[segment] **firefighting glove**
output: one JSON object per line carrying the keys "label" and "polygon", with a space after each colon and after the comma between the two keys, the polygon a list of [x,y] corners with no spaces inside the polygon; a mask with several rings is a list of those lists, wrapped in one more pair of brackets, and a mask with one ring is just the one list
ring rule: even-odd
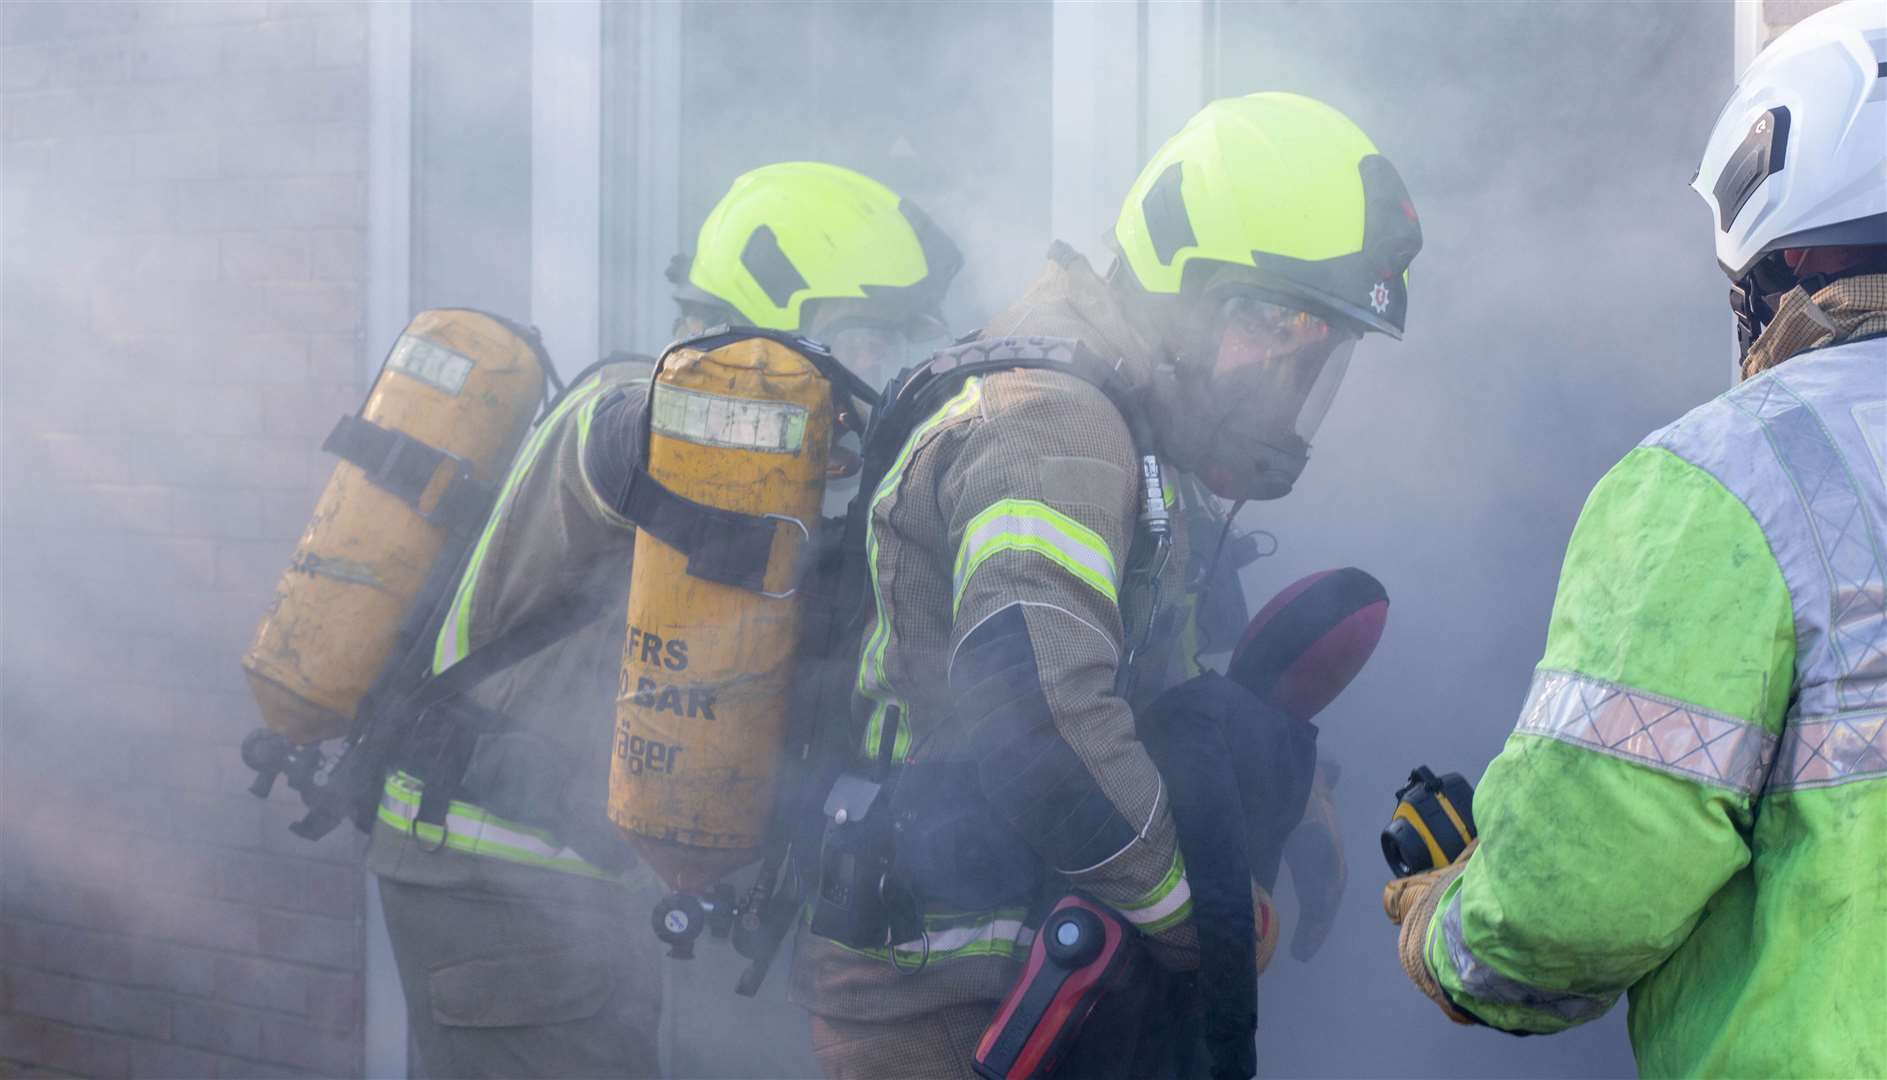
{"label": "firefighting glove", "polygon": [[1331,931],[1347,884],[1347,867],[1343,853],[1342,834],[1332,793],[1340,777],[1340,767],[1333,761],[1319,760],[1303,819],[1286,841],[1282,857],[1290,870],[1299,909],[1298,922],[1292,935],[1291,956],[1301,963],[1313,958]]}
{"label": "firefighting glove", "polygon": [[1432,1000],[1450,1020],[1460,1024],[1473,1024],[1478,1022],[1455,1005],[1437,981],[1427,965],[1426,946],[1429,929],[1446,888],[1464,871],[1478,841],[1471,841],[1454,863],[1446,867],[1392,880],[1383,889],[1383,907],[1391,922],[1399,926],[1398,951],[1403,969],[1416,987]]}

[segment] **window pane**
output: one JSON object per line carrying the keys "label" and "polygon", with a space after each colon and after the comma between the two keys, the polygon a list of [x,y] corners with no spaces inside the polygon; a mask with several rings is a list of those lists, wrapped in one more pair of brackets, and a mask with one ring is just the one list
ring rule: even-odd
{"label": "window pane", "polygon": [[530,313],[530,203],[531,11],[528,5],[479,0],[465,3],[419,4],[414,6],[413,171],[411,302],[415,309],[458,306],[479,308],[524,321]]}
{"label": "window pane", "polygon": [[[701,221],[739,173],[779,160],[823,160],[869,174],[923,207],[963,248],[967,264],[945,308],[956,331],[972,329],[1015,295],[1038,272],[1049,239],[1051,7],[1047,4],[936,5],[738,2],[680,7],[673,109],[679,162],[640,161],[624,150],[638,135],[622,113],[637,110],[638,101],[635,77],[637,20],[606,17],[604,129],[605,271],[603,323],[608,347],[651,351],[666,341],[670,311],[662,309],[659,326],[635,326],[619,317],[634,276],[661,270],[620,266],[640,227],[672,232],[680,250],[690,250]],[[673,222],[643,222],[618,202],[632,197],[646,170],[665,168],[677,173]],[[661,114],[642,99],[640,115]]]}

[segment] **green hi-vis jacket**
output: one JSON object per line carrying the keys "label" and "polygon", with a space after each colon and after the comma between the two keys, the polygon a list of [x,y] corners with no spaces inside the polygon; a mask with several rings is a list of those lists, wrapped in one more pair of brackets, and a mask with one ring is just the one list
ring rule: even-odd
{"label": "green hi-vis jacket", "polygon": [[1799,355],[1658,431],[1613,468],[1593,491],[1570,540],[1545,652],[1514,733],[1487,771],[1475,800],[1482,845],[1440,901],[1426,935],[1427,963],[1448,995],[1481,1021],[1513,1032],[1551,1032],[1595,1018],[1629,991],[1631,1039],[1645,1075],[1887,1076],[1887,493],[1887,339],[1875,338]]}

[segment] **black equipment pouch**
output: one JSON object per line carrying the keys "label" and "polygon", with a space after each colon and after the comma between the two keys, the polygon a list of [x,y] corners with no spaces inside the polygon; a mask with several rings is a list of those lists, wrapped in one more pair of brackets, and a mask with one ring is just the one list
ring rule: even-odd
{"label": "black equipment pouch", "polygon": [[1147,962],[1137,929],[1110,908],[1075,891],[1056,902],[1034,940],[1023,973],[1009,991],[978,1044],[971,1063],[976,1073],[987,1080],[1029,1080],[1051,1076],[1067,1064],[1069,1076],[1130,1076],[1138,1034],[1145,1021],[1115,991],[1136,985]]}
{"label": "black equipment pouch", "polygon": [[892,944],[892,899],[887,895],[892,859],[892,833],[890,815],[882,806],[885,793],[882,783],[851,772],[836,780],[823,806],[827,825],[820,849],[818,891],[813,904],[810,930],[815,934],[857,949],[876,949]]}
{"label": "black equipment pouch", "polygon": [[825,807],[826,826],[821,847],[819,892],[814,902],[811,929],[816,934],[856,948],[875,948],[919,938],[923,934],[922,909],[934,906],[964,913],[1027,905],[1037,898],[1045,874],[1039,857],[985,801],[977,787],[974,764],[917,764],[898,767],[884,783],[854,772],[842,775],[830,790]]}

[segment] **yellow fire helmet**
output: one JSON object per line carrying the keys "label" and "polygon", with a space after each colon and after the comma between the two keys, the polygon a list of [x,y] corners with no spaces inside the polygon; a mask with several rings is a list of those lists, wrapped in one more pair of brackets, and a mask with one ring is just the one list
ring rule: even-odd
{"label": "yellow fire helmet", "polygon": [[741,175],[703,222],[693,258],[679,257],[669,271],[680,302],[730,307],[746,325],[794,332],[809,329],[809,302],[851,299],[882,306],[887,317],[936,321],[942,294],[963,263],[956,245],[917,206],[872,179],[840,166],[814,162],[787,162],[764,166]]}
{"label": "yellow fire helmet", "polygon": [[1199,112],[1151,158],[1128,194],[1110,239],[1127,271],[1144,291],[1153,295],[1191,293],[1230,269],[1233,277],[1324,313],[1400,339],[1407,310],[1407,268],[1421,247],[1421,226],[1403,181],[1365,133],[1337,109],[1300,95],[1272,92],[1214,101]]}

